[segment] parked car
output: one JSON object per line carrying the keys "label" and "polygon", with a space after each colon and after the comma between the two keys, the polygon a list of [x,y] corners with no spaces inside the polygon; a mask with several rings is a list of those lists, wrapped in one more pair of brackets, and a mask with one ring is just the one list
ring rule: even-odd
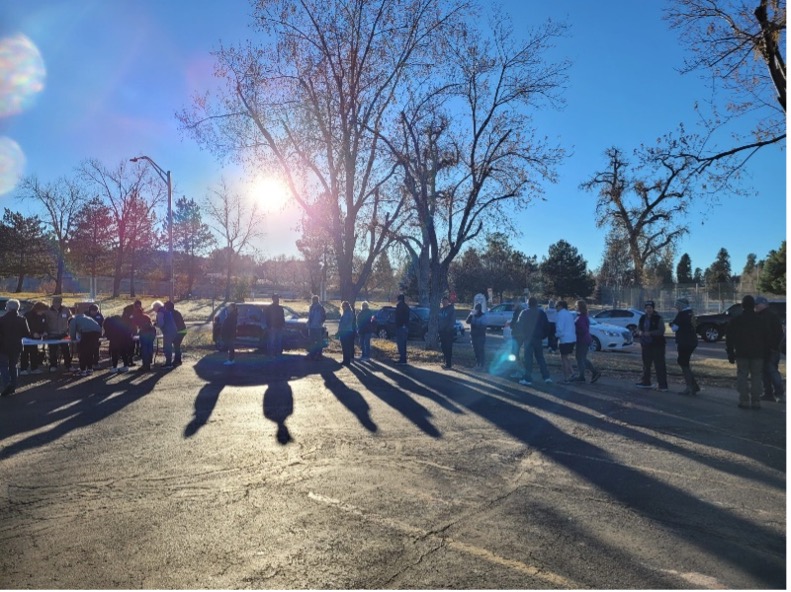
{"label": "parked car", "polygon": [[[395,314],[395,307],[391,306],[385,306],[374,313],[375,335],[381,338],[394,338],[396,333]],[[429,308],[425,307],[410,307],[410,319],[408,327],[409,331],[408,336],[409,339],[425,339],[428,330]],[[464,327],[460,321],[455,321],[455,334],[454,339],[463,338],[465,331]]]}
{"label": "parked car", "polygon": [[[614,351],[622,350],[630,346],[634,343],[634,338],[632,332],[628,329],[618,326],[600,322],[596,319],[590,317],[590,331],[592,338],[592,342],[589,347],[590,351],[599,351],[603,350]],[[503,339],[511,339],[510,320],[503,329]],[[544,339],[542,343],[544,347],[548,347],[548,340]],[[572,310],[572,314],[576,317],[578,313]]]}
{"label": "parked car", "polygon": [[[484,313],[485,322],[488,329],[494,329],[499,330],[503,329],[506,324],[511,321],[515,307],[521,304],[517,302],[506,302],[494,306]],[[523,308],[526,305],[522,304]]]}
{"label": "parked car", "polygon": [[[271,303],[252,302],[236,303],[238,311],[236,345],[253,347],[266,351],[268,342],[266,318],[268,309]],[[307,349],[310,343],[307,325],[307,320],[288,306],[284,306],[286,323],[283,333],[283,350]],[[218,312],[213,319],[212,333],[215,346],[221,351],[225,351],[228,347],[222,342],[221,331],[221,326],[228,313],[228,304]],[[325,327],[323,336],[328,340],[328,334]]]}
{"label": "parked car", "polygon": [[615,308],[602,311],[592,315],[591,318],[595,319],[600,322],[627,328],[634,334],[636,332],[640,317],[645,313],[633,308],[625,309]]}
{"label": "parked car", "polygon": [[[20,300],[20,306],[19,313],[23,315],[31,309],[35,303],[29,300]],[[6,303],[13,297],[0,297],[0,318],[4,315],[6,311]]]}
{"label": "parked car", "polygon": [[[728,324],[735,317],[741,314],[742,310],[741,304],[737,303],[732,305],[722,313],[696,315],[697,331],[701,338],[708,342],[715,342],[721,339],[725,336]],[[769,301],[769,307],[781,320],[783,327],[785,327],[786,317],[786,301]]]}

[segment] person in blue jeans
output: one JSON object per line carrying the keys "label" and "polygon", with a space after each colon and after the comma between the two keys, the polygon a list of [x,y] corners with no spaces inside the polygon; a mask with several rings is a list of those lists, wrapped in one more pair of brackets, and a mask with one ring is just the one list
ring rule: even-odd
{"label": "person in blue jeans", "polygon": [[407,363],[407,352],[408,330],[410,311],[409,307],[405,302],[405,294],[399,294],[395,311],[396,335],[396,341],[399,357],[397,364],[403,365]]}
{"label": "person in blue jeans", "polygon": [[476,362],[475,369],[486,370],[485,352],[486,330],[487,328],[481,303],[477,303],[472,312],[468,315],[467,322],[470,326],[471,338],[474,353]]}
{"label": "person in blue jeans", "polygon": [[543,353],[543,339],[547,336],[549,329],[549,324],[546,314],[539,306],[536,297],[529,297],[527,308],[520,313],[517,323],[521,334],[524,338],[524,365],[525,373],[519,383],[528,386],[532,384],[533,357],[537,361],[542,377],[547,384],[552,382]]}

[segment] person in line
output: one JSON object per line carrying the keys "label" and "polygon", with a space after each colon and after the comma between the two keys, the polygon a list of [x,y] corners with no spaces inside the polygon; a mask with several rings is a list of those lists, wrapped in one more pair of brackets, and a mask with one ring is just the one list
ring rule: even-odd
{"label": "person in line", "polygon": [[102,333],[102,327],[85,312],[78,312],[72,319],[70,323],[70,340],[77,345],[77,349],[79,361],[79,376],[87,376],[93,373],[94,367],[94,359],[98,350],[99,340]]}
{"label": "person in line", "polygon": [[556,320],[557,312],[555,300],[549,300],[546,312],[549,324],[549,328],[548,347],[549,351],[553,353],[557,351],[558,347],[558,344],[556,332]]}
{"label": "person in line", "polygon": [[543,354],[543,340],[547,335],[549,328],[549,324],[546,314],[539,306],[536,297],[530,297],[526,308],[520,314],[517,323],[524,338],[524,374],[519,383],[526,386],[532,385],[533,358],[537,361],[544,383],[553,383]]}
{"label": "person in line", "polygon": [[176,328],[176,333],[173,342],[173,350],[174,354],[173,361],[173,367],[182,365],[182,351],[181,346],[187,332],[186,325],[182,315],[175,307],[173,301],[169,301],[164,304],[165,308],[172,313]]}
{"label": "person in line", "polygon": [[447,296],[443,296],[441,300],[441,307],[439,311],[438,333],[444,361],[443,368],[448,369],[452,368],[453,345],[455,337],[455,330],[456,314],[454,305]]}
{"label": "person in line", "polygon": [[764,393],[761,400],[785,402],[785,391],[782,376],[779,371],[779,363],[781,355],[781,347],[785,337],[782,322],[770,307],[768,301],[765,297],[760,296],[755,298],[755,310],[758,316],[764,323],[768,332],[767,355],[764,362],[763,375],[763,387]]}
{"label": "person in line", "polygon": [[[110,373],[124,373],[129,371],[133,349],[133,338],[134,328],[131,324],[130,320],[132,305],[129,305],[123,309],[121,314],[112,315],[104,320],[104,333],[109,342],[109,350],[111,362]],[[119,358],[123,364],[119,369],[118,365]]]}
{"label": "person in line", "polygon": [[[47,331],[48,339],[64,339],[68,336],[69,326],[69,321],[72,316],[70,309],[62,303],[62,297],[56,295],[52,300],[52,305],[45,313],[47,324]],[[62,355],[65,369],[69,369],[72,361],[72,354],[70,344],[66,343],[49,345],[49,370],[53,371],[57,369],[59,352]]]}
{"label": "person in line", "polygon": [[178,335],[178,329],[175,320],[175,316],[173,313],[174,307],[172,302],[169,301],[160,307],[157,313],[157,319],[156,324],[162,334],[163,350],[165,358],[165,362],[162,368],[168,370],[174,368],[173,363],[174,343]]}
{"label": "person in line", "polygon": [[561,367],[565,383],[571,382],[573,374],[573,369],[570,357],[573,352],[576,341],[576,332],[573,315],[568,309],[568,304],[563,300],[556,302],[556,326],[555,331],[557,339],[558,347],[561,357]]}
{"label": "person in line", "polygon": [[674,332],[677,349],[677,362],[682,372],[686,387],[680,394],[687,395],[695,395],[701,390],[690,367],[690,359],[698,344],[698,338],[696,328],[696,319],[688,299],[679,297],[674,304],[678,312],[670,324],[670,328]]}
{"label": "person in line", "polygon": [[235,343],[237,331],[238,315],[238,306],[234,303],[229,303],[227,310],[227,314],[222,322],[221,331],[222,342],[228,347],[228,357],[224,365],[231,366],[235,364]]}
{"label": "person in line", "polygon": [[353,309],[348,301],[341,302],[341,315],[338,328],[338,336],[341,344],[342,352],[342,364],[347,366],[351,364],[354,356],[354,344],[357,333],[357,328],[356,317]]}
{"label": "person in line", "polygon": [[510,378],[522,378],[524,371],[519,372],[520,358],[520,354],[524,341],[524,337],[521,326],[518,321],[520,315],[525,308],[520,301],[515,304],[510,324],[511,332],[511,354],[517,368]]}
{"label": "person in line", "polygon": [[150,372],[153,361],[156,338],[156,328],[148,315],[144,315],[140,322],[138,333],[138,339],[140,346],[141,365],[140,372]]}
{"label": "person in line", "polygon": [[31,335],[26,318],[19,314],[20,301],[16,299],[9,299],[6,303],[6,312],[0,319],[0,389],[0,396],[5,397],[14,394],[18,381],[17,367],[22,350],[22,339]]}
{"label": "person in line", "polygon": [[755,311],[755,301],[752,295],[745,295],[742,300],[742,313],[731,320],[726,333],[726,349],[729,363],[737,365],[737,388],[739,396],[738,407],[744,409],[761,409],[760,400],[763,388],[763,374],[764,364],[769,346],[769,332],[766,325]]}
{"label": "person in line", "polygon": [[467,322],[470,326],[471,338],[476,362],[475,369],[482,370],[486,369],[485,350],[486,330],[487,328],[481,303],[480,302],[475,304],[473,311],[468,315]]}
{"label": "person in line", "polygon": [[[87,316],[95,320],[101,329],[103,328],[104,320],[104,315],[101,313],[98,304],[93,303],[88,307]],[[95,350],[92,355],[90,363],[90,368],[98,369],[100,361],[100,348],[101,344],[99,340],[97,340]]]}
{"label": "person in line", "polygon": [[371,355],[371,340],[374,330],[373,312],[370,308],[370,304],[364,300],[361,305],[361,310],[357,317],[357,329],[359,333],[359,337],[361,352],[360,360],[370,360]]}
{"label": "person in line", "polygon": [[409,306],[405,303],[405,294],[399,294],[397,298],[397,303],[395,309],[396,341],[399,358],[396,364],[403,365],[407,365],[407,353],[408,329],[410,314]]}
{"label": "person in line", "polygon": [[310,340],[310,348],[307,355],[308,359],[316,361],[322,359],[322,352],[324,344],[324,324],[326,320],[326,310],[321,304],[318,295],[313,295],[311,304],[309,309],[307,326]]}
{"label": "person in line", "polygon": [[640,339],[643,369],[641,381],[635,384],[641,388],[652,388],[651,377],[651,369],[653,364],[656,372],[659,392],[664,392],[668,391],[666,364],[665,358],[666,354],[665,326],[663,318],[656,312],[654,301],[650,300],[645,302],[644,308],[645,312],[640,318],[636,335]]}
{"label": "person in line", "polygon": [[601,372],[597,370],[593,364],[588,358],[589,351],[593,340],[590,331],[590,321],[588,313],[587,303],[583,300],[578,300],[576,303],[578,315],[575,321],[576,349],[577,374],[573,377],[573,381],[586,382],[585,374],[587,369],[591,371],[591,384],[595,383],[601,376]]}
{"label": "person in line", "polygon": [[280,357],[283,351],[283,343],[282,338],[285,325],[285,312],[279,301],[279,294],[275,293],[272,297],[272,303],[269,307],[267,313],[267,328],[269,344],[269,356]]}
{"label": "person in line", "polygon": [[[138,299],[133,302],[132,321],[135,333],[139,335],[139,331],[145,322],[145,318],[150,319],[144,310],[141,300]],[[138,339],[134,344],[133,360],[142,358],[142,354],[140,350],[140,343]]]}
{"label": "person in line", "polygon": [[[35,303],[31,309],[24,315],[28,323],[32,339],[44,339],[47,334],[47,325],[46,318],[44,314],[48,307],[45,303],[40,301]],[[39,345],[25,345],[22,350],[20,364],[20,375],[37,374],[42,374],[43,370],[39,366],[42,360],[42,353],[39,349]]]}

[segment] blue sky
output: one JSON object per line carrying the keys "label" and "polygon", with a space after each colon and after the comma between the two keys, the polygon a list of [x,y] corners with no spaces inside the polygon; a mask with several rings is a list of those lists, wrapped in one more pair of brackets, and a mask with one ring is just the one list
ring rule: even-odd
{"label": "blue sky", "polygon": [[[191,140],[180,138],[174,113],[190,103],[190,96],[212,86],[212,60],[209,52],[220,45],[242,41],[251,36],[248,0],[0,0],[0,31],[6,50],[0,50],[0,69],[14,68],[18,78],[13,93],[0,87],[0,192],[0,206],[32,213],[30,202],[19,202],[11,189],[14,171],[49,181],[68,174],[85,158],[97,158],[109,165],[144,153],[173,174],[176,197],[184,195],[201,200],[221,176],[253,191],[238,169],[225,169]],[[601,262],[605,233],[593,224],[595,196],[578,190],[580,183],[605,166],[604,150],[614,144],[628,155],[634,148],[695,120],[694,103],[708,94],[706,85],[695,75],[679,75],[685,53],[661,16],[666,2],[622,0],[506,1],[516,32],[549,18],[570,24],[568,36],[558,42],[557,56],[572,60],[563,111],[542,111],[534,116],[539,133],[557,139],[571,154],[559,169],[560,183],[546,185],[545,201],[537,201],[519,215],[518,224],[524,234],[511,242],[528,255],[546,256],[549,245],[563,238],[576,247],[594,269]],[[729,250],[734,273],[740,272],[750,251],[763,258],[786,238],[786,153],[770,147],[749,162],[747,182],[758,195],[749,198],[722,195],[718,206],[702,204],[690,212],[690,233],[678,246],[678,255],[689,252],[694,267],[707,268],[722,246]],[[261,249],[267,255],[294,254],[296,211],[272,207]],[[22,59],[31,46],[37,48],[41,61]]]}

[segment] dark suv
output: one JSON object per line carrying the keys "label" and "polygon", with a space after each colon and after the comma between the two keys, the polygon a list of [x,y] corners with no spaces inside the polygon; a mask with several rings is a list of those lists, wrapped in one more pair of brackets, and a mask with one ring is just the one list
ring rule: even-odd
{"label": "dark suv", "polygon": [[[236,304],[238,312],[236,345],[253,347],[266,351],[268,342],[267,325],[266,321],[268,309],[271,303],[247,302]],[[302,317],[287,306],[284,306],[286,323],[283,333],[283,346],[284,350],[307,349],[310,343],[307,325],[307,319]],[[228,348],[222,341],[221,326],[228,313],[228,304],[214,316],[212,327],[213,342],[220,351],[224,351]],[[325,327],[324,332],[325,341],[329,337]]]}
{"label": "dark suv", "polygon": [[[742,313],[742,305],[738,303],[732,305],[722,313],[696,315],[697,331],[703,340],[710,342],[715,342],[723,338],[730,320]],[[783,327],[785,327],[786,317],[786,301],[769,301],[769,307],[781,320]]]}

